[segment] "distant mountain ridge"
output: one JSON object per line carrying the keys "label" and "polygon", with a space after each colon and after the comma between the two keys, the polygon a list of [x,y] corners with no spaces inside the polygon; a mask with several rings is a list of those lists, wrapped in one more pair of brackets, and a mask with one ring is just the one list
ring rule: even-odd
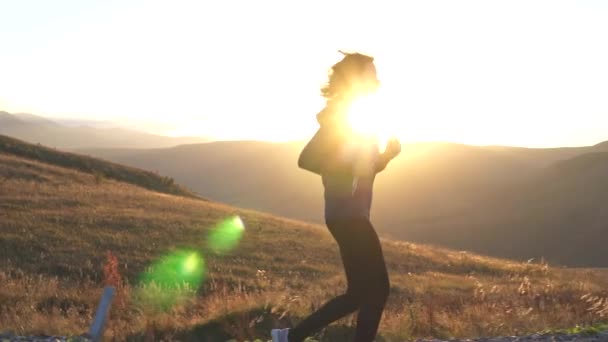
{"label": "distant mountain ridge", "polygon": [[59,126],[59,124],[58,123],[44,117],[26,113],[17,113],[15,114],[11,114],[17,119],[27,123],[41,124],[53,126]]}
{"label": "distant mountain ridge", "polygon": [[203,137],[169,137],[116,127],[99,128],[99,127],[67,125],[57,121],[39,116],[25,113],[13,114],[0,110],[0,134],[11,136],[32,143],[39,143],[51,147],[72,150],[86,148],[158,148],[175,146],[185,144],[206,142],[210,140]]}
{"label": "distant mountain ridge", "polygon": [[9,112],[0,111],[0,127],[2,127],[6,125],[14,125],[23,124],[22,120],[20,120],[15,116],[8,113]]}
{"label": "distant mountain ridge", "polygon": [[593,146],[595,149],[604,150],[608,150],[608,141],[604,141],[604,142],[599,143]]}
{"label": "distant mountain ridge", "polygon": [[[608,242],[608,142],[586,147],[538,149],[510,147],[485,147],[446,143],[404,144],[402,154],[388,166],[387,170],[378,175],[375,187],[372,219],[382,234],[392,238],[439,245],[502,257],[525,259],[543,257],[551,262],[575,266],[608,267],[608,254],[603,251]],[[123,149],[93,149],[86,153],[129,165],[160,171],[210,199],[230,204],[303,220],[323,222],[323,188],[317,176],[297,168],[297,158],[303,142],[277,143],[242,141],[227,141],[145,150]]]}
{"label": "distant mountain ridge", "polygon": [[599,172],[606,175],[608,178],[608,152],[591,152],[574,157],[570,159],[557,162],[555,165],[560,171],[569,173],[584,172]]}

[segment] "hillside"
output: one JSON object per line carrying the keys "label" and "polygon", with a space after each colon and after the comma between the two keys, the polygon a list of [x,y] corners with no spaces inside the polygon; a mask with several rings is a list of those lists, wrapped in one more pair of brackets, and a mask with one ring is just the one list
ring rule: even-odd
{"label": "hillside", "polygon": [[[164,177],[152,172],[122,165],[82,155],[57,150],[38,145],[31,144],[6,136],[0,135],[0,153],[8,154],[37,161],[44,162],[67,168],[76,170],[93,175],[98,182],[106,178],[112,179],[136,185],[160,192],[185,196],[194,197],[197,195],[184,188],[174,183],[173,179],[169,177]],[[3,174],[3,176],[8,177],[30,178],[35,179],[39,177],[35,171],[27,170],[17,170],[12,173]]]}
{"label": "hillside", "polygon": [[[108,327],[108,338],[136,340],[183,340],[187,341],[267,338],[270,327],[289,325],[297,321],[328,298],[343,291],[344,281],[337,248],[324,227],[182,196],[168,195],[106,178],[100,181],[91,174],[15,155],[4,150],[0,154],[0,280],[0,327],[21,334],[79,334],[86,330],[104,281],[120,284],[117,279],[123,279]],[[522,263],[404,242],[382,240],[392,281],[390,298],[380,330],[381,339],[393,341],[432,335],[441,338],[505,335],[568,327],[601,321],[605,304],[592,309],[599,299],[608,297],[608,273],[601,271],[553,268],[546,264]],[[148,272],[172,252],[185,249],[199,253],[206,271],[201,287],[158,288],[144,281]],[[218,223],[237,214],[245,225],[241,241],[233,250],[220,252],[212,247]],[[342,340],[352,332],[353,321],[346,318],[317,336],[323,341]],[[189,261],[186,270],[203,268]],[[109,250],[118,260],[105,259]]]}
{"label": "hillside", "polygon": [[73,126],[39,116],[25,113],[16,114],[0,111],[0,134],[6,135],[32,143],[39,143],[50,147],[73,150],[80,148],[147,148],[168,147],[182,144],[197,143],[208,141],[208,139],[196,137],[170,137],[146,133],[135,130],[113,127],[102,128],[85,125]]}
{"label": "hillside", "polygon": [[[402,155],[377,177],[372,215],[380,232],[387,237],[474,251],[495,256],[524,260],[544,258],[550,262],[573,266],[608,266],[608,254],[600,252],[602,244],[608,244],[608,232],[600,219],[605,212],[605,197],[608,192],[603,171],[586,172],[587,163],[573,169],[571,176],[559,179],[560,163],[580,158],[602,159],[602,151],[608,151],[608,145],[602,144],[587,147],[538,149],[494,146],[483,147],[444,143],[404,144]],[[160,171],[213,200],[313,222],[322,222],[322,187],[318,177],[297,168],[297,158],[303,143],[272,143],[248,141],[233,141],[178,146],[173,148],[144,150],[124,149],[95,149],[82,152],[126,164]],[[576,190],[583,180],[586,184],[584,193]]]}

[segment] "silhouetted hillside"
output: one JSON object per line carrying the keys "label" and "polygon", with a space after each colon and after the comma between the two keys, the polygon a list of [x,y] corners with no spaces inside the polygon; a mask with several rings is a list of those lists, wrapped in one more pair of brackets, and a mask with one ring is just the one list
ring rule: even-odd
{"label": "silhouetted hillside", "polygon": [[608,145],[595,145],[597,146],[581,147],[544,148],[505,147],[507,146],[490,146],[485,148],[494,150],[532,164],[543,167],[548,166],[558,161],[567,159],[586,153],[594,151],[608,151]]}
{"label": "silhouetted hillside", "polygon": [[593,149],[596,150],[604,151],[608,150],[608,141],[606,141],[597,144],[593,146]]}
{"label": "silhouetted hillside", "polygon": [[[192,197],[196,197],[192,192],[174,183],[173,179],[169,177],[164,177],[152,172],[126,166],[120,165],[110,162],[86,156],[56,150],[39,145],[34,145],[9,137],[0,135],[0,153],[3,153],[39,161],[95,175],[101,181],[105,178],[112,179],[136,185],[149,189],[161,192]],[[12,175],[3,175],[7,177]]]}
{"label": "silhouetted hillside", "polygon": [[592,173],[597,173],[607,175],[608,169],[608,152],[596,152],[584,154],[564,161],[557,162],[554,166],[563,174],[567,174],[569,175],[585,173],[585,174]]}
{"label": "silhouetted hillside", "polygon": [[543,177],[531,183],[527,189],[521,189],[522,198],[517,207],[520,211],[520,224],[516,226],[522,234],[528,233],[529,239],[521,239],[522,244],[527,240],[531,250],[535,248],[543,253],[539,255],[553,256],[556,261],[566,264],[608,266],[608,254],[605,247],[608,243],[608,153],[603,152],[584,154],[555,164],[547,169]]}
{"label": "silhouetted hillside", "polygon": [[[552,262],[568,265],[592,265],[605,267],[608,263],[608,254],[602,251],[608,242],[608,208],[608,187],[606,161],[606,153],[586,153],[566,160],[553,163],[545,167],[527,167],[521,163],[518,169],[494,163],[503,171],[499,173],[486,166],[464,172],[453,172],[454,180],[444,176],[433,182],[431,172],[419,173],[404,168],[398,179],[379,179],[376,198],[375,217],[382,229],[392,237],[436,244],[498,256],[518,258],[544,258]],[[572,150],[561,151],[550,149],[547,158],[552,159],[559,153],[570,155]],[[445,166],[444,170],[467,170],[457,165]],[[497,176],[490,179],[483,174]],[[584,153],[585,149],[578,149],[579,153]],[[532,152],[540,155],[539,151]]]}
{"label": "silhouetted hillside", "polygon": [[[504,147],[480,147],[446,143],[420,143],[404,145],[402,154],[377,179],[372,216],[379,229],[385,236],[419,242],[430,243],[505,257],[524,259],[544,257],[550,261],[571,265],[608,266],[608,254],[596,255],[593,248],[586,248],[582,243],[568,244],[574,234],[588,240],[591,245],[607,242],[603,235],[597,236],[596,213],[604,212],[605,202],[587,202],[587,198],[602,198],[604,180],[601,172],[586,172],[590,165],[581,165],[573,178],[557,174],[560,167],[558,161],[573,158],[572,163],[578,163],[576,157],[605,148],[608,152],[608,145],[602,144],[591,147],[536,149]],[[240,142],[219,142],[180,146],[168,149],[140,150],[89,150],[91,154],[131,165],[160,171],[213,200],[315,222],[322,222],[322,186],[317,176],[298,169],[295,163],[303,143],[271,143],[244,141]],[[573,224],[569,209],[581,206],[587,207]],[[581,182],[594,185],[584,195],[579,193]]]}

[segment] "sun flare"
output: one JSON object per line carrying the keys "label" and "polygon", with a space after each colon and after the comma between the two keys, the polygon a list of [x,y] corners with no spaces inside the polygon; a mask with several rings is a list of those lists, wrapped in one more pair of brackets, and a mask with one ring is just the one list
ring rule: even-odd
{"label": "sun flare", "polygon": [[396,122],[397,116],[392,114],[390,110],[390,106],[386,98],[383,98],[380,94],[376,93],[360,97],[352,102],[348,114],[348,119],[350,127],[354,133],[362,137],[376,139],[378,143],[380,150],[384,150],[389,139],[393,137],[397,137],[396,127],[401,126]]}

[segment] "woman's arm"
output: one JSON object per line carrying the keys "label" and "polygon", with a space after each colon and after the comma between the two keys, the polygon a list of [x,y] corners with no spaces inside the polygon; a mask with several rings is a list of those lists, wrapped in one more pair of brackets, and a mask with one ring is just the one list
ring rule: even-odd
{"label": "woman's arm", "polygon": [[398,155],[401,151],[401,145],[397,139],[391,139],[387,144],[386,150],[380,154],[375,166],[377,174],[378,173],[384,170],[387,166],[390,161]]}
{"label": "woman's arm", "polygon": [[327,143],[326,133],[323,128],[319,128],[319,129],[311,139],[306,145],[300,154],[298,161],[298,167],[317,174],[321,174],[321,168],[322,160],[324,156],[326,148],[325,146]]}
{"label": "woman's arm", "polygon": [[303,169],[320,175],[324,172],[350,172],[352,169],[352,161],[348,161],[340,155],[340,137],[328,127],[321,127],[306,145],[300,154],[298,161],[298,166]]}
{"label": "woman's arm", "polygon": [[381,153],[376,161],[375,169],[376,173],[378,173],[384,170],[387,166],[391,159],[387,157],[387,154],[385,153]]}

